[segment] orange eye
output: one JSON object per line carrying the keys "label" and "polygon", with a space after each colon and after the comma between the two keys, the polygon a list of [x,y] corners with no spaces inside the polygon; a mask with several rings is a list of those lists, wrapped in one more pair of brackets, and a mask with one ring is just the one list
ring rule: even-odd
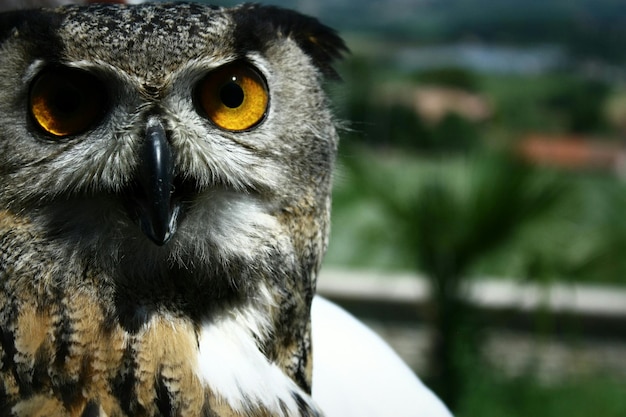
{"label": "orange eye", "polygon": [[250,66],[243,63],[228,64],[209,73],[198,85],[197,98],[201,108],[209,119],[220,128],[231,131],[242,131],[252,128],[263,120],[267,111],[269,96],[267,85],[259,72]]}
{"label": "orange eye", "polygon": [[32,84],[30,92],[30,111],[36,123],[46,132],[57,137],[63,137],[83,132],[100,119],[107,105],[107,98],[102,83],[94,76],[81,70],[68,68],[49,68],[40,74]]}

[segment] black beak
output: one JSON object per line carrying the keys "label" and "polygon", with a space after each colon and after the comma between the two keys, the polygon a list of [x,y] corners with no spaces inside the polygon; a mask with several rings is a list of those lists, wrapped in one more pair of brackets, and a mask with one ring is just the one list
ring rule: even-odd
{"label": "black beak", "polygon": [[156,244],[161,246],[168,242],[176,230],[180,205],[172,203],[172,195],[174,191],[174,165],[172,153],[163,124],[154,116],[149,119],[146,126],[145,139],[140,150],[140,160],[136,176],[136,185],[128,201],[134,208],[134,216],[142,232]]}

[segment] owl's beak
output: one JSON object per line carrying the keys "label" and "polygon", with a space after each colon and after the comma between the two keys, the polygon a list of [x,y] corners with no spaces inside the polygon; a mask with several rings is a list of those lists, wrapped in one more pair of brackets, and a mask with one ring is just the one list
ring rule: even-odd
{"label": "owl's beak", "polygon": [[164,127],[157,117],[149,118],[146,126],[145,139],[140,152],[140,160],[136,176],[137,185],[134,189],[129,202],[134,208],[134,217],[143,233],[156,244],[161,246],[168,242],[176,231],[179,211],[179,205],[172,203],[174,172],[174,166],[173,157]]}

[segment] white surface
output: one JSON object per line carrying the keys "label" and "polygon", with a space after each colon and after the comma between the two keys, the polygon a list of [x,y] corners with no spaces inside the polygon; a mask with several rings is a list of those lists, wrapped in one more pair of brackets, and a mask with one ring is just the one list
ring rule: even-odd
{"label": "white surface", "polygon": [[348,313],[329,301],[318,296],[314,298],[312,310],[313,361],[313,398],[325,412],[327,417],[451,417],[450,413],[438,398],[423,384],[382,339]]}

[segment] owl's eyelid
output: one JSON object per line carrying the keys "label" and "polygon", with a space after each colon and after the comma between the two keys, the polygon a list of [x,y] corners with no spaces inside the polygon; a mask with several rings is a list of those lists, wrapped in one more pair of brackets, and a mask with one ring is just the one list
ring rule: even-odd
{"label": "owl's eyelid", "polygon": [[269,63],[262,54],[255,52],[249,52],[246,56],[241,58],[242,61],[246,61],[260,72],[268,83],[271,75],[270,67]]}
{"label": "owl's eyelid", "polygon": [[41,59],[37,59],[32,62],[26,69],[22,78],[22,85],[29,86],[32,82],[38,75],[38,74],[51,64]]}
{"label": "owl's eyelid", "polygon": [[171,78],[174,83],[178,80],[183,80],[187,81],[191,80],[196,82],[205,77],[209,73],[218,70],[222,67],[240,62],[252,66],[268,81],[271,73],[268,61],[260,54],[254,52],[243,55],[228,55],[217,58],[213,57],[207,58],[205,57],[191,60],[182,67],[172,73]]}

